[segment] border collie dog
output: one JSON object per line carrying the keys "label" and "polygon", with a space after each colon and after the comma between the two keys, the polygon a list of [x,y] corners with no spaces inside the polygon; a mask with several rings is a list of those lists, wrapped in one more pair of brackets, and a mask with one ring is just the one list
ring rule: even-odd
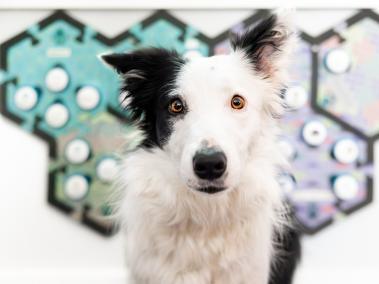
{"label": "border collie dog", "polygon": [[186,61],[175,52],[157,48],[142,49],[130,53],[102,55],[102,59],[119,73],[122,79],[121,92],[126,95],[127,106],[138,129],[132,133],[133,141],[139,138],[138,146],[127,152],[123,158],[120,182],[122,189],[118,209],[125,230],[127,263],[130,273],[129,284],[290,284],[298,253],[298,243],[295,236],[288,238],[288,219],[280,189],[276,179],[280,168],[287,164],[277,146],[278,116],[283,110],[281,95],[286,83],[286,64],[296,36],[292,27],[284,14],[272,14],[244,34],[233,36],[231,40],[233,51],[227,55],[220,55]]}

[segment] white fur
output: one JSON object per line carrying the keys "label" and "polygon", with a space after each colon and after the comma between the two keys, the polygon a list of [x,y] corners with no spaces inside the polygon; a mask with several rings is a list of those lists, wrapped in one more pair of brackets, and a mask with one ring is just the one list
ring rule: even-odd
{"label": "white fur", "polygon": [[[282,72],[269,80],[263,80],[259,74],[255,74],[242,52],[237,50],[233,54],[193,60],[181,71],[174,91],[186,101],[189,112],[174,124],[172,134],[163,149],[157,148],[150,150],[139,149],[128,153],[123,160],[120,182],[123,190],[118,212],[121,218],[126,238],[126,257],[131,276],[129,283],[148,284],[162,283],[167,284],[234,284],[243,283],[268,284],[270,262],[274,254],[272,240],[273,230],[285,222],[285,214],[282,203],[280,189],[276,181],[278,167],[284,165],[285,161],[275,144],[278,132],[275,119],[271,115],[272,110],[278,110],[278,81],[284,78]],[[195,152],[204,145],[216,146],[223,150],[228,161],[224,184],[228,190],[215,194],[199,193],[195,188],[207,185],[197,179],[193,172],[192,161]],[[230,108],[230,101],[234,94],[242,95],[247,101],[246,107],[240,111]],[[277,58],[281,70],[284,59]]]}

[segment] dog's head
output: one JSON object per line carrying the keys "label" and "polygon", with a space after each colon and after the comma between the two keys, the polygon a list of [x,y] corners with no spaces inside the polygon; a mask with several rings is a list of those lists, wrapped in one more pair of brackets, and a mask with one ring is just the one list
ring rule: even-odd
{"label": "dog's head", "polygon": [[272,15],[242,35],[232,37],[231,42],[234,50],[228,55],[220,55],[204,58],[198,58],[187,62],[174,52],[155,48],[141,50],[130,53],[103,55],[103,60],[117,71],[123,78],[122,93],[126,95],[127,106],[146,135],[146,139],[141,146],[146,148],[159,147],[166,153],[177,169],[183,183],[190,189],[207,193],[213,193],[237,187],[242,173],[257,141],[272,123],[273,117],[279,109],[280,93],[284,87],[283,66],[287,58],[287,52],[293,39],[293,31],[280,16]]}

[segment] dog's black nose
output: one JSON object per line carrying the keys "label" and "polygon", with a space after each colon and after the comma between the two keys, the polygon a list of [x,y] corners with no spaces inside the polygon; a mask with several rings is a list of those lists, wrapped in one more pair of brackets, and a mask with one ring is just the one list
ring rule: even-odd
{"label": "dog's black nose", "polygon": [[212,180],[219,178],[223,175],[226,169],[227,164],[227,160],[225,154],[219,151],[217,152],[212,152],[208,153],[200,152],[196,153],[193,160],[193,166],[195,174],[201,179]]}

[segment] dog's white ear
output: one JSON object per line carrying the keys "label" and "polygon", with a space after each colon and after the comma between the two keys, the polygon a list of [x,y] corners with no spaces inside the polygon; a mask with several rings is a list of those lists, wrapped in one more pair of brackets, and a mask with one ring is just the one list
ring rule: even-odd
{"label": "dog's white ear", "polygon": [[243,52],[245,58],[247,58],[257,72],[265,78],[275,79],[279,71],[286,67],[287,62],[296,42],[296,34],[293,22],[294,14],[292,10],[284,10],[275,12],[241,35],[232,35],[231,42],[233,49],[237,52]]}

